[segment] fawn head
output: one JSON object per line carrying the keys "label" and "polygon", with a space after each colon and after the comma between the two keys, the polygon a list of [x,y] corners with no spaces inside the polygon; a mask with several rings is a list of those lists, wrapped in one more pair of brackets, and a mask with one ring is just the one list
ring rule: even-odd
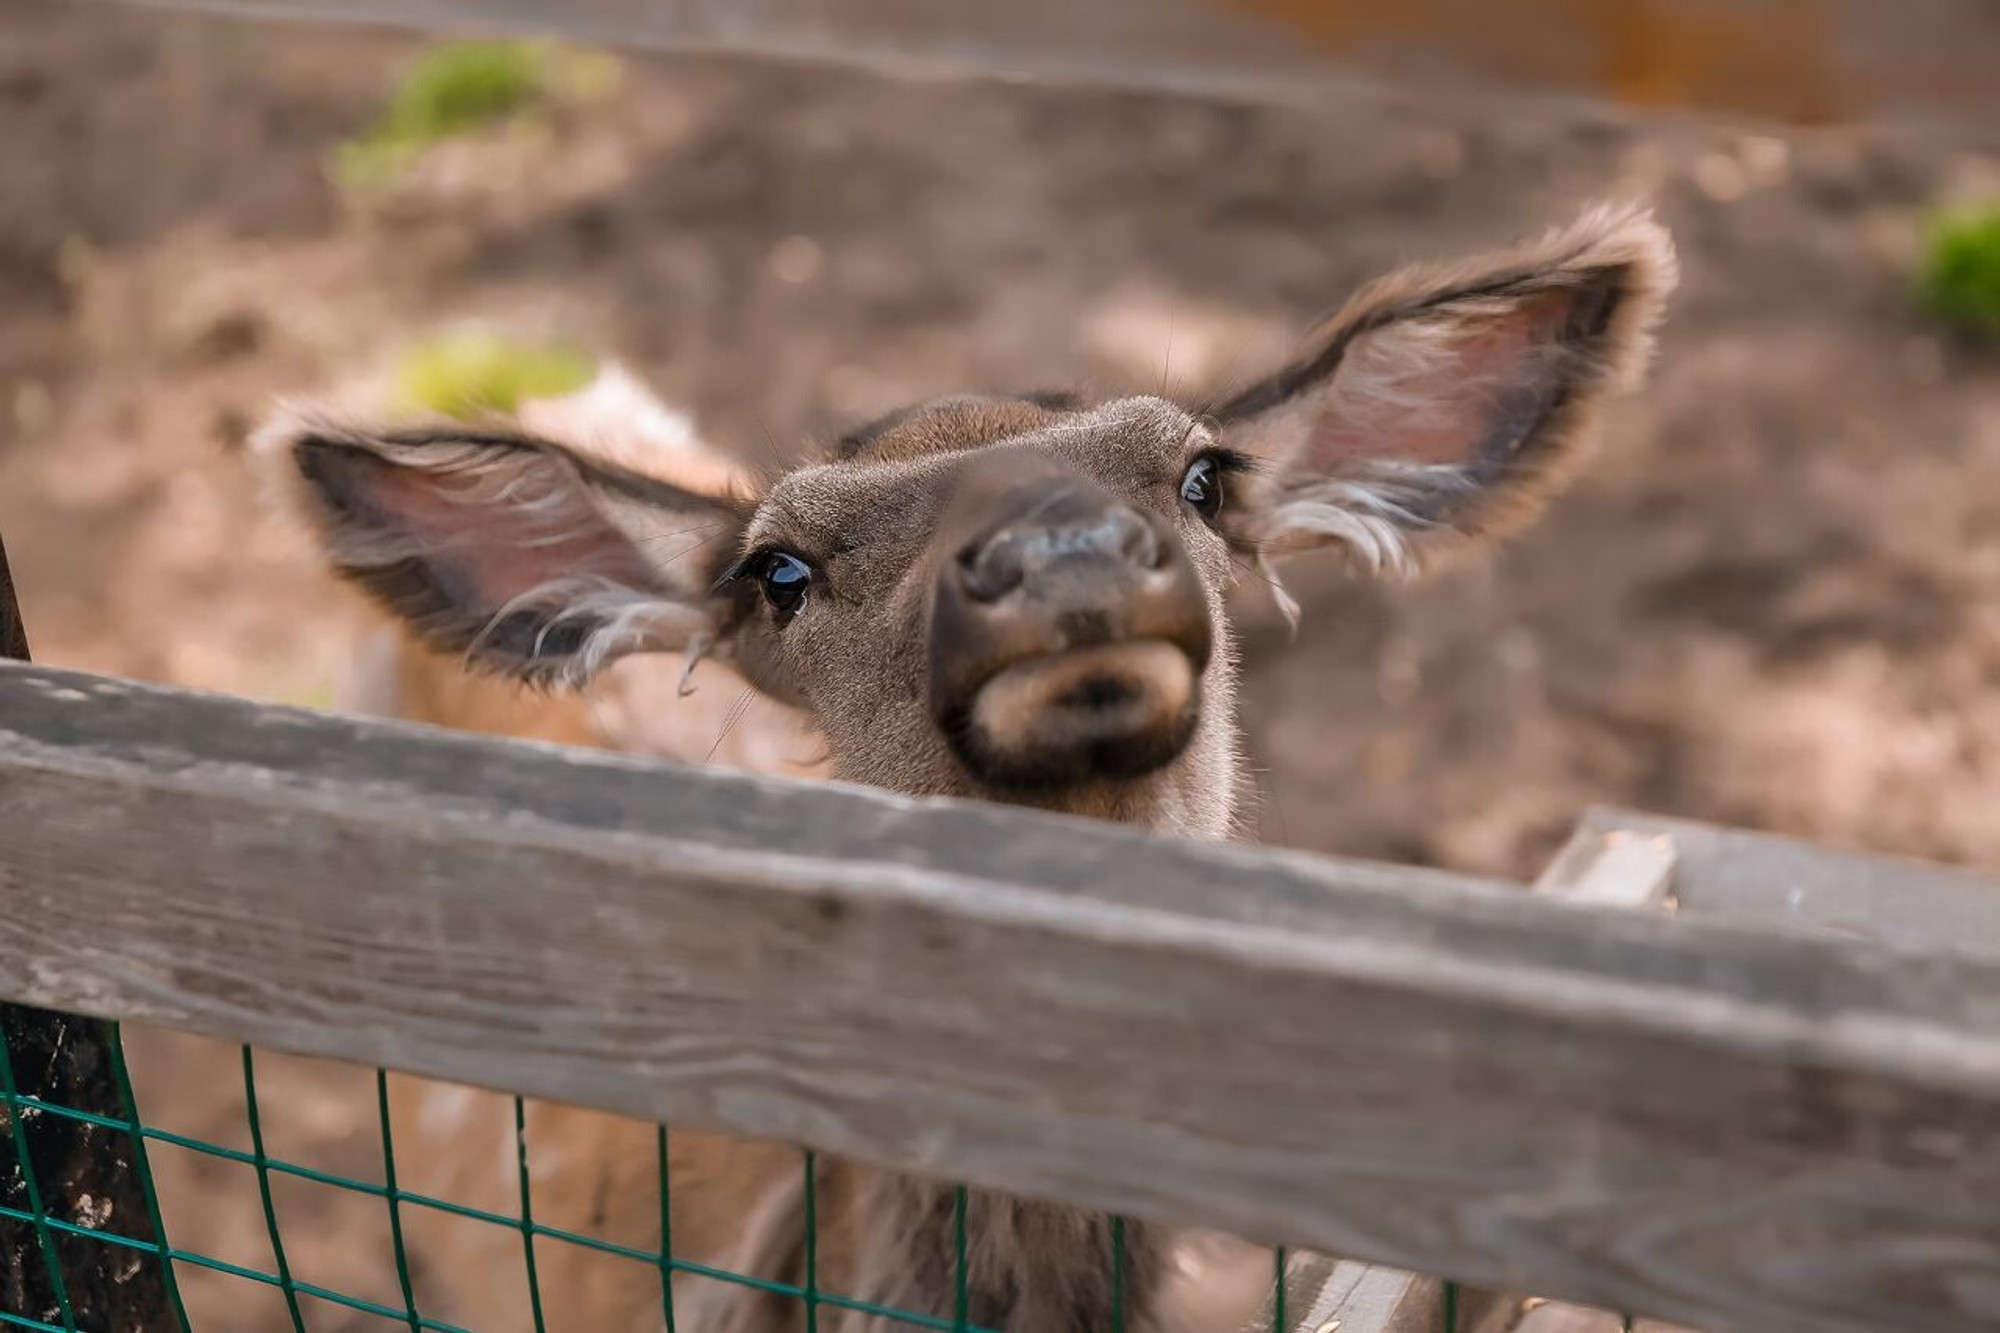
{"label": "fawn head", "polygon": [[997,798],[1215,837],[1228,831],[1235,787],[1234,660],[1223,598],[1240,570],[1323,546],[1370,572],[1409,573],[1455,543],[1500,535],[1530,519],[1580,460],[1594,409],[1640,370],[1675,269],[1667,235],[1641,213],[1601,209],[1535,244],[1458,266],[1409,269],[1364,288],[1287,364],[1223,401],[1195,409],[1148,396],[1085,404],[1065,395],[955,397],[915,405],[841,440],[824,459],[793,469],[750,494],[700,494],[521,434],[450,427],[379,429],[291,413],[270,427],[334,566],[430,640],[481,667],[544,684],[580,684],[613,658],[644,651],[724,654],[761,690],[803,709],[822,730],[835,776],[908,792]]}

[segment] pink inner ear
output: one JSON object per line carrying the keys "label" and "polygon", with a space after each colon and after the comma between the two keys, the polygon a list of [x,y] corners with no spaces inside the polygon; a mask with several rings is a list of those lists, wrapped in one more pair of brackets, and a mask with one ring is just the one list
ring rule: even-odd
{"label": "pink inner ear", "polygon": [[1512,451],[1532,429],[1552,399],[1564,369],[1560,333],[1574,307],[1575,293],[1558,290],[1501,305],[1468,303],[1402,319],[1361,336],[1347,351],[1329,389],[1318,398],[1295,471],[1323,476],[1343,470],[1343,464],[1390,460],[1416,464],[1473,465]]}
{"label": "pink inner ear", "polygon": [[410,539],[433,564],[442,564],[477,603],[496,608],[545,585],[564,579],[597,579],[640,590],[656,582],[631,541],[582,498],[520,478],[512,488],[518,495],[476,500],[452,496],[434,475],[406,469],[386,469],[369,489],[368,500],[384,523]]}

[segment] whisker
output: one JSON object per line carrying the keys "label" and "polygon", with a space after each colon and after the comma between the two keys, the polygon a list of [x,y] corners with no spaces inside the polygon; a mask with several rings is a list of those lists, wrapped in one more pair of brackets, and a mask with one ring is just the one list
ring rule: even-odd
{"label": "whisker", "polygon": [[1283,587],[1279,580],[1254,561],[1246,557],[1237,556],[1232,554],[1230,558],[1231,565],[1240,574],[1249,574],[1262,581],[1275,590],[1279,590]]}
{"label": "whisker", "polygon": [[1212,393],[1203,403],[1204,412],[1212,412],[1215,407],[1227,402],[1239,392],[1248,387],[1249,378],[1242,373],[1243,367],[1254,345],[1268,338],[1268,331],[1261,327],[1252,327],[1236,342],[1235,349],[1212,378]]}
{"label": "whisker", "polygon": [[633,544],[644,546],[699,532],[707,532],[732,526],[726,522],[719,521],[715,523],[702,524],[665,533],[660,533],[639,539]]}
{"label": "whisker", "polygon": [[1282,804],[1278,799],[1274,788],[1266,783],[1265,779],[1274,776],[1275,770],[1268,768],[1251,768],[1250,772],[1259,795],[1260,838],[1263,832],[1261,816],[1268,811],[1277,833],[1277,844],[1281,846],[1292,846]]}
{"label": "whisker", "polygon": [[747,712],[754,698],[755,692],[753,687],[742,691],[725,715],[722,727],[714,743],[702,761],[704,767],[711,762],[722,746],[729,734]]}
{"label": "whisker", "polygon": [[665,568],[684,558],[701,550],[726,534],[726,531],[714,533],[692,544],[683,550],[661,562],[661,567]]}
{"label": "whisker", "polygon": [[759,412],[752,412],[764,444],[764,454],[774,470],[781,474],[797,459],[798,449],[785,449],[780,445],[766,418]]}

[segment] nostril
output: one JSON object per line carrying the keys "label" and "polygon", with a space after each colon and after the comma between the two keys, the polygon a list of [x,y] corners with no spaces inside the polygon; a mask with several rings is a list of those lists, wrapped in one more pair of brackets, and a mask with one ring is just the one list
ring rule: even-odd
{"label": "nostril", "polygon": [[979,602],[998,601],[1021,584],[1024,572],[1020,542],[1011,532],[1003,532],[988,540],[969,546],[960,552],[958,559],[961,572],[961,585],[968,596]]}
{"label": "nostril", "polygon": [[1126,561],[1143,569],[1158,569],[1164,561],[1165,552],[1156,529],[1142,515],[1131,509],[1122,507],[1112,512],[1107,521],[1113,526],[1117,551]]}

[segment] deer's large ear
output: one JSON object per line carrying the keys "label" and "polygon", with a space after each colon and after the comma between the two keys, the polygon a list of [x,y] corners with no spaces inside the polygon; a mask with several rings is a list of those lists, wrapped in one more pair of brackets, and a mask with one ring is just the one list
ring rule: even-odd
{"label": "deer's large ear", "polygon": [[1530,519],[1575,468],[1597,407],[1611,392],[1637,381],[1676,271],[1669,236],[1647,215],[1636,210],[1600,209],[1529,247],[1461,266],[1411,269],[1363,289],[1327,326],[1304,357],[1211,409],[1229,444],[1263,463],[1226,515],[1232,537],[1246,547],[1273,554],[1325,545],[1339,546],[1364,567],[1407,571],[1452,539],[1501,533]]}
{"label": "deer's large ear", "polygon": [[475,665],[542,684],[579,684],[616,657],[637,652],[678,650],[719,633],[726,613],[709,591],[732,555],[746,516],[730,497],[701,496],[576,454],[535,437],[449,428],[375,430],[311,415],[287,415],[261,433],[336,569],[439,648],[462,653]]}

